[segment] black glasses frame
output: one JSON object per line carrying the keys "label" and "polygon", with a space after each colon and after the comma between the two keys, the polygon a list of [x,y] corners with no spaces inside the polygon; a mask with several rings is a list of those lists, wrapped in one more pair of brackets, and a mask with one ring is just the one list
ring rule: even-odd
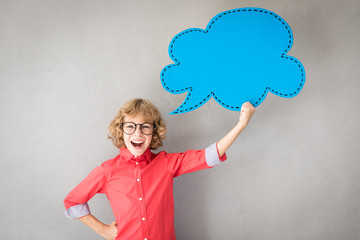
{"label": "black glasses frame", "polygon": [[[121,123],[120,127],[124,134],[128,135],[132,135],[136,130],[138,125],[140,126],[140,128],[141,132],[145,135],[151,135],[155,132],[156,128],[156,125],[153,123],[147,122],[141,123],[143,124],[137,124],[133,122],[126,122],[122,123]],[[124,124],[126,124],[126,123],[130,123],[135,125],[134,131],[131,133],[126,133],[123,129]],[[145,124],[151,124],[153,126],[153,130],[152,133],[148,134],[144,133],[142,127]]]}

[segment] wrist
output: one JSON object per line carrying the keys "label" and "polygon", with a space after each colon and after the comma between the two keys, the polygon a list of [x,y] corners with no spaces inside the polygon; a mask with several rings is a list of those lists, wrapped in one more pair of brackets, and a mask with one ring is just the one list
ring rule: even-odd
{"label": "wrist", "polygon": [[247,125],[248,124],[243,121],[241,120],[240,119],[235,127],[236,128],[243,130]]}
{"label": "wrist", "polygon": [[102,236],[103,236],[106,231],[106,230],[108,226],[102,223],[100,224],[99,224],[97,228],[95,230],[96,233]]}

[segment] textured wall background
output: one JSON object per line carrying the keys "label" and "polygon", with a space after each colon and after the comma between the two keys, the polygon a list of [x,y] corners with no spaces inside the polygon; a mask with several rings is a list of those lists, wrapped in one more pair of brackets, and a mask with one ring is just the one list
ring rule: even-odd
{"label": "textured wall background", "polygon": [[[288,22],[294,32],[294,45],[289,53],[304,64],[307,76],[305,85],[301,93],[293,99],[278,98],[270,93],[257,111],[250,124],[228,152],[229,161],[215,168],[182,176],[175,180],[175,220],[177,236],[180,240],[196,239],[299,240],[345,240],[360,239],[360,193],[359,154],[360,130],[359,125],[360,21],[360,2],[356,0],[301,0],[240,1],[198,0],[171,1],[167,0],[76,1],[14,0],[10,1],[0,0],[0,180],[1,198],[0,239],[102,239],[77,220],[68,220],[62,213],[64,196],[96,166],[116,155],[118,150],[107,139],[107,125],[124,102],[134,97],[150,98],[159,108],[168,124],[168,137],[162,150],[173,151],[202,148],[220,139],[237,121],[238,113],[223,109],[212,99],[198,110],[185,114],[172,116],[166,115],[181,104],[185,95],[171,95],[162,88],[159,76],[161,69],[171,62],[167,53],[168,45],[175,34],[190,27],[205,28],[211,18],[222,11],[243,7],[261,7],[276,12]],[[106,223],[113,221],[113,216],[106,197],[101,195],[93,198],[90,203],[93,214]]]}

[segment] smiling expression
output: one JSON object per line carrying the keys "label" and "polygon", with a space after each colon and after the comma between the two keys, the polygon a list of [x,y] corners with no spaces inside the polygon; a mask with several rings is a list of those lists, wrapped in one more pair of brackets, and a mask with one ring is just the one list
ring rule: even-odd
{"label": "smiling expression", "polygon": [[[142,133],[139,125],[137,125],[136,130],[133,134],[129,135],[128,135],[124,133],[123,135],[125,144],[128,150],[135,156],[141,156],[149,147],[151,143],[152,139],[152,135],[146,135]],[[124,121],[125,122],[132,122],[136,124],[143,124],[141,123],[147,122],[143,119],[144,118],[139,116],[131,117],[125,116]]]}

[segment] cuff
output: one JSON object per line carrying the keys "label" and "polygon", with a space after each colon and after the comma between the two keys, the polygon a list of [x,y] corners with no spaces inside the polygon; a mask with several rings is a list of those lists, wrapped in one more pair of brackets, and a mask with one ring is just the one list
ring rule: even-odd
{"label": "cuff", "polygon": [[217,147],[217,142],[216,142],[205,149],[205,155],[206,161],[208,166],[212,167],[217,165],[223,161],[225,161],[227,158],[225,152],[224,154],[220,159],[219,153]]}
{"label": "cuff", "polygon": [[79,204],[71,207],[64,211],[64,214],[70,219],[74,219],[82,217],[86,215],[90,214],[90,210],[87,202],[83,204]]}

